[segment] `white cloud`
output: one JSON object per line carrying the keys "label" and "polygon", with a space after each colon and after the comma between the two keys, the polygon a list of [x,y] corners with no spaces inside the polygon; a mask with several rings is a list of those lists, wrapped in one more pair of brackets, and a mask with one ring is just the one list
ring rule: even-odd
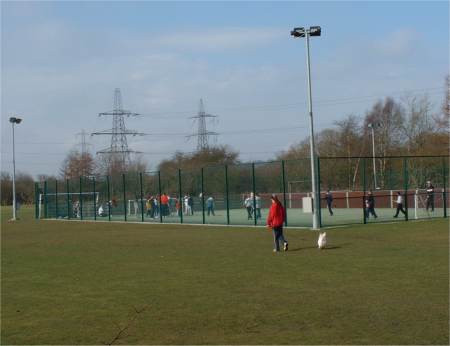
{"label": "white cloud", "polygon": [[185,32],[181,30],[180,32],[161,36],[153,40],[152,43],[167,47],[180,48],[192,50],[224,50],[246,48],[251,48],[259,45],[268,44],[276,40],[286,36],[285,30],[276,28],[253,28],[237,27],[231,28],[211,29],[203,31],[197,31]]}
{"label": "white cloud", "polygon": [[412,29],[408,28],[402,28],[393,32],[388,35],[383,35],[376,41],[372,44],[373,53],[377,55],[382,55],[389,58],[402,58],[406,57],[411,54],[413,54],[415,50],[420,49],[420,40],[422,35],[418,32]]}

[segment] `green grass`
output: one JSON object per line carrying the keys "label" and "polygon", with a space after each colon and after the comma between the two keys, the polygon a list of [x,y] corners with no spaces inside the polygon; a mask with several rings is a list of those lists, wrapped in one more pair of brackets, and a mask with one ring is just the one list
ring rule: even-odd
{"label": "green grass", "polygon": [[32,209],[23,209],[23,219],[15,223],[7,223],[8,209],[2,209],[2,305],[1,344],[110,344],[114,339],[114,344],[449,344],[449,243],[448,220],[362,225],[327,230],[329,249],[320,251],[315,247],[317,234],[307,230],[286,230],[291,252],[273,254],[271,233],[261,228],[232,228],[149,224],[89,223],[58,221],[36,221],[32,219]]}

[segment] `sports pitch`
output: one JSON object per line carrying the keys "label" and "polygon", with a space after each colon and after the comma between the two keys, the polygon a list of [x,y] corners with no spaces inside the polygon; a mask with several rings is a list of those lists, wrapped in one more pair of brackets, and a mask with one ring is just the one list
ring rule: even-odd
{"label": "sports pitch", "polygon": [[290,252],[273,254],[271,233],[262,228],[195,226],[124,223],[69,222],[62,220],[34,221],[32,208],[24,209],[21,221],[7,224],[8,209],[2,208],[2,309],[1,344],[449,344],[449,244],[448,219],[357,225],[327,230],[328,248],[322,251],[316,248],[317,233],[309,230],[287,229],[286,234],[290,244]]}
{"label": "sports pitch", "polygon": [[[339,226],[353,224],[362,224],[364,219],[362,208],[335,208],[333,216],[331,216],[326,208],[322,208],[321,213],[322,224],[324,227],[333,226]],[[304,213],[301,208],[287,208],[287,214],[288,226],[293,227],[306,227],[310,228],[312,225],[312,215],[308,213]],[[371,223],[397,221],[401,221],[405,219],[404,215],[400,213],[397,219],[393,217],[396,210],[395,208],[376,208],[377,217],[377,220],[372,217],[366,219],[367,223]],[[247,211],[243,208],[229,210],[230,225],[255,225],[254,218],[248,219]],[[442,218],[444,212],[443,208],[436,208],[434,212],[426,211],[423,207],[416,210],[409,208],[408,213],[410,219],[415,219],[416,215],[420,219]],[[208,215],[205,210],[205,224],[227,225],[227,211],[222,209],[215,211],[215,215]],[[201,210],[196,210],[193,215],[183,215],[183,223],[190,224],[203,224],[203,216]],[[111,218],[112,221],[125,221],[124,212],[123,208],[113,208]],[[139,210],[137,213],[127,213],[126,221],[133,222],[141,222],[143,218]],[[171,215],[163,218],[163,223],[172,223],[177,224],[181,223],[180,217],[173,213]],[[257,225],[261,226],[265,226],[268,213],[268,209],[264,208],[261,211],[261,218],[257,218]],[[144,212],[144,222],[160,223],[159,216],[153,219],[149,217]],[[93,211],[89,210],[83,218],[87,220],[94,220]],[[96,217],[100,221],[108,221],[108,217]],[[450,216],[450,208],[446,214]]]}

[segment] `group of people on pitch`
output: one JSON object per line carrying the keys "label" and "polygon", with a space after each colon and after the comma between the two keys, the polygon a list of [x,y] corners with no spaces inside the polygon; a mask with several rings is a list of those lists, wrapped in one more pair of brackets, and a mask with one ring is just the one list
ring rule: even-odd
{"label": "group of people on pitch", "polygon": [[[378,217],[375,211],[375,198],[373,193],[370,189],[364,201],[365,210],[364,210],[366,218],[369,218],[371,214],[374,218]],[[430,209],[434,213],[434,187],[431,183],[431,181],[427,181],[426,186],[426,209],[427,213]],[[396,214],[392,217],[397,218],[399,213],[402,212],[405,216],[407,211],[403,208],[404,202],[404,198],[400,191],[398,191],[395,201],[396,205]],[[325,198],[330,215],[330,216],[334,215],[332,208],[332,204],[333,198],[332,194],[329,189],[326,193]]]}

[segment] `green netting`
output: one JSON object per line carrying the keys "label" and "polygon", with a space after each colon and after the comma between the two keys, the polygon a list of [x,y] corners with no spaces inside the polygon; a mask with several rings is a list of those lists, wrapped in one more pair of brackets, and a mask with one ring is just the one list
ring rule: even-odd
{"label": "green netting", "polygon": [[[145,202],[144,210],[145,210],[144,216],[144,220],[150,222],[159,222],[160,220],[159,194],[160,193],[159,180],[158,172],[145,172],[143,175],[143,181],[142,186]],[[164,190],[167,188],[168,184],[164,184]]]}
{"label": "green netting", "polygon": [[216,224],[228,224],[230,215],[227,206],[227,187],[226,176],[228,169],[224,166],[212,166],[203,168],[203,199],[205,214],[205,223]]}
{"label": "green netting", "polygon": [[239,225],[253,225],[255,224],[253,208],[253,200],[252,195],[253,191],[252,164],[244,164],[240,165],[229,166],[227,170],[228,176],[228,192],[229,202],[230,224]]}
{"label": "green netting", "polygon": [[[84,220],[106,219],[145,222],[184,223],[200,224],[265,225],[270,203],[270,196],[275,193],[285,206],[288,226],[311,227],[313,215],[306,208],[312,197],[311,178],[311,163],[309,159],[251,163],[225,166],[221,165],[194,168],[187,170],[173,169],[166,172],[131,172],[104,177],[83,177],[60,181],[50,180],[36,184],[36,216],[43,218],[62,218]],[[436,157],[394,157],[374,158],[319,158],[317,162],[321,226],[328,226],[449,216],[448,171],[448,157]],[[406,215],[400,214],[395,220],[398,192],[401,197]],[[371,192],[375,206],[370,213],[366,205]],[[333,195],[330,212],[327,201],[327,190]],[[433,186],[432,194],[427,189],[428,180]]]}
{"label": "green netting", "polygon": [[303,197],[311,197],[311,168],[309,159],[302,159],[300,160],[291,160],[285,161],[285,183],[287,191],[286,206],[287,222],[288,226],[312,227],[312,214],[303,212]]}

